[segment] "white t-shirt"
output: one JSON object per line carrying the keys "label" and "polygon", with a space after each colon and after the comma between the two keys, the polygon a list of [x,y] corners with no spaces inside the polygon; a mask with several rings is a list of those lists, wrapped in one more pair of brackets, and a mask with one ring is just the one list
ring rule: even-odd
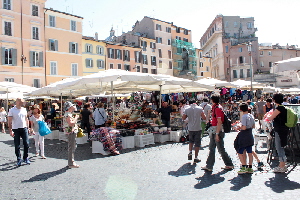
{"label": "white t-shirt", "polygon": [[8,117],[12,117],[12,129],[24,128],[27,127],[26,120],[27,116],[27,112],[26,108],[22,107],[19,109],[15,106],[9,110]]}
{"label": "white t-shirt", "polygon": [[203,112],[203,108],[199,106],[195,105],[197,104],[193,104],[186,109],[185,108],[184,114],[188,116],[189,120],[188,125],[188,130],[191,131],[201,131],[201,113]]}

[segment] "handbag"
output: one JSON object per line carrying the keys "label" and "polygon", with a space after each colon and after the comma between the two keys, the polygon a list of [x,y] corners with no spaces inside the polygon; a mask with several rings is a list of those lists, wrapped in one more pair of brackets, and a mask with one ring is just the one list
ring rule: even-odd
{"label": "handbag", "polygon": [[39,133],[42,137],[43,136],[47,135],[51,133],[51,131],[46,122],[44,121],[38,121],[39,129]]}
{"label": "handbag", "polygon": [[80,138],[86,136],[83,132],[84,131],[80,128],[78,128],[77,138]]}

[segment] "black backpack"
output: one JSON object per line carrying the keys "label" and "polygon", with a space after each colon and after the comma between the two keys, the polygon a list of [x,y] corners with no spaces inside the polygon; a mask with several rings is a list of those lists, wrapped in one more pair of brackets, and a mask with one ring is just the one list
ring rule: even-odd
{"label": "black backpack", "polygon": [[[231,131],[231,121],[222,109],[223,115],[224,113],[224,118],[223,127],[224,133],[230,133]],[[219,107],[217,106],[216,106],[215,109]]]}

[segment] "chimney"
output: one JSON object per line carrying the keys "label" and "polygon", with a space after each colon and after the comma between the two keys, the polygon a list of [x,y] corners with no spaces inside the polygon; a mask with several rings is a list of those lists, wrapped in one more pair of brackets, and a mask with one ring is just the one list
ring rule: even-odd
{"label": "chimney", "polygon": [[98,40],[98,33],[96,31],[95,36],[95,40],[99,41]]}

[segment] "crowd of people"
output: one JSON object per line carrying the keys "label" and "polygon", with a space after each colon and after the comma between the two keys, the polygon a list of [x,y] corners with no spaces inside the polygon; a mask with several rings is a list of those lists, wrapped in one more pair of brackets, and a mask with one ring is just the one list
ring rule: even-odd
{"label": "crowd of people", "polygon": [[[271,132],[270,127],[265,126],[266,113],[273,110],[273,114],[267,117],[269,121],[273,121],[275,144],[280,163],[274,170],[274,172],[286,172],[286,158],[284,150],[287,140],[288,127],[285,126],[284,121],[278,119],[286,119],[287,113],[285,107],[281,106],[290,103],[294,104],[300,102],[293,96],[288,97],[281,94],[275,94],[270,98],[265,99],[263,95],[257,98],[257,102],[229,99],[225,102],[221,95],[213,94],[209,98],[205,97],[201,102],[197,102],[193,99],[179,101],[177,109],[180,113],[189,133],[189,145],[188,160],[192,160],[194,146],[194,163],[200,162],[199,156],[199,152],[201,144],[201,139],[206,131],[205,129],[209,127],[208,131],[210,140],[209,145],[209,153],[206,161],[206,165],[202,167],[203,170],[212,171],[215,161],[215,152],[217,148],[225,164],[223,168],[229,170],[234,168],[233,163],[224,146],[224,140],[225,134],[223,130],[223,123],[226,114],[235,125],[235,130],[239,132],[234,145],[241,162],[241,168],[238,172],[239,174],[248,173],[253,173],[252,165],[254,156],[258,163],[258,168],[263,166],[253,148],[254,143],[253,132],[255,128],[255,120],[259,120],[259,128],[255,129],[260,132]],[[44,151],[44,136],[39,135],[39,130],[38,121],[44,121],[45,117],[38,104],[31,106],[28,112],[24,106],[24,99],[17,99],[14,107],[11,108],[7,115],[3,108],[0,109],[0,119],[3,133],[5,128],[4,124],[7,122],[10,135],[14,137],[15,153],[17,157],[17,164],[19,167],[22,163],[31,164],[28,157],[29,139],[29,135],[34,135],[35,146],[36,150],[36,156],[46,159]],[[89,135],[93,128],[105,127],[108,117],[103,103],[99,103],[94,106],[90,103],[83,104],[83,107],[77,115],[77,106],[69,101],[64,103],[63,108],[63,125],[64,131],[68,138],[68,165],[71,169],[80,167],[75,163],[74,156],[76,148],[76,143],[75,139],[79,128],[77,124],[78,120],[81,120],[80,127],[86,130]],[[162,107],[156,110],[157,114],[161,113],[161,121],[168,127],[170,126],[171,114],[175,109],[166,102],[162,102]],[[24,149],[23,157],[21,156],[20,147],[21,137],[23,141]],[[126,108],[126,101],[121,101],[122,106]],[[248,163],[246,163],[247,159],[248,154]]]}

